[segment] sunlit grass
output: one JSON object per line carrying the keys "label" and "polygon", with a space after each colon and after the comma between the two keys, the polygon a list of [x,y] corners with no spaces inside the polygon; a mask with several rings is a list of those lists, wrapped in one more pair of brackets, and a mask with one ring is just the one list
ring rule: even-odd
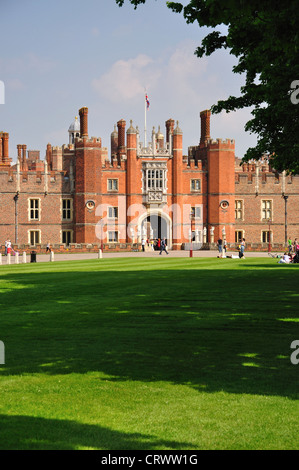
{"label": "sunlit grass", "polygon": [[5,344],[6,364],[0,366],[0,449],[171,449],[298,449],[298,367],[290,363],[291,341],[299,339],[298,320],[298,266],[282,266],[274,259],[227,260],[194,258],[161,258],[156,259],[142,258],[123,258],[4,266],[0,266],[0,338]]}

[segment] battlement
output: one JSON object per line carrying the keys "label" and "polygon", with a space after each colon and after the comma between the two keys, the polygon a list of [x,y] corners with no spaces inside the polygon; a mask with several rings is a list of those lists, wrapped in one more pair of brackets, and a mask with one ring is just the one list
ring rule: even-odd
{"label": "battlement", "polygon": [[61,148],[62,148],[63,152],[68,151],[74,152],[75,149],[74,144],[63,144]]}
{"label": "battlement", "polygon": [[123,159],[120,161],[120,165],[117,158],[115,158],[111,161],[107,160],[106,159],[102,165],[102,168],[107,170],[111,169],[126,170],[126,165],[127,161]]}
{"label": "battlement", "polygon": [[185,168],[193,170],[202,170],[202,161],[200,160],[196,161],[195,159],[185,159],[187,160],[183,160],[183,165],[184,163]]}
{"label": "battlement", "polygon": [[212,149],[221,148],[228,148],[234,150],[235,148],[235,140],[226,138],[226,139],[217,138],[216,140],[214,139],[209,139],[208,142],[208,147]]}
{"label": "battlement", "polygon": [[76,137],[75,140],[75,145],[80,146],[94,146],[101,147],[102,145],[102,139],[99,137],[92,137],[88,138]]}
{"label": "battlement", "polygon": [[277,173],[276,171],[272,169],[268,163],[269,162],[263,161],[265,160],[244,163],[243,164],[241,159],[236,158],[235,167],[235,171],[238,173],[254,173],[258,170],[259,173]]}

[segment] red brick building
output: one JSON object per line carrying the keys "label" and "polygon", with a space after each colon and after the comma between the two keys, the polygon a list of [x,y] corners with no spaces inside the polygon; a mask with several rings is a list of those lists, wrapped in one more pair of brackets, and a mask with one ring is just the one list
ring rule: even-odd
{"label": "red brick building", "polygon": [[192,239],[194,248],[212,248],[219,238],[224,238],[233,248],[241,238],[245,238],[249,249],[268,249],[269,237],[273,246],[284,249],[286,237],[299,238],[298,204],[299,200],[299,178],[277,173],[262,159],[258,162],[240,165],[240,160],[235,157],[235,140],[212,140],[210,134],[210,110],[201,112],[201,137],[198,146],[189,147],[187,156],[183,155],[182,145],[183,133],[178,123],[171,119],[166,122],[165,136],[158,127],[158,131],[153,128],[150,143],[141,143],[139,130],[131,123],[127,129],[124,119],[118,121],[111,135],[111,154],[109,158],[107,148],[102,146],[101,138],[88,137],[88,108],[79,109],[79,116],[69,128],[69,143],[61,147],[47,146],[45,159],[41,161],[39,151],[27,150],[26,145],[17,145],[17,163],[13,165],[9,153],[9,133],[0,132],[0,243],[9,239],[21,249],[44,249],[48,241],[57,249],[97,249],[101,246],[108,249],[136,249],[142,238],[149,239],[166,238],[169,247],[173,249],[189,248]]}

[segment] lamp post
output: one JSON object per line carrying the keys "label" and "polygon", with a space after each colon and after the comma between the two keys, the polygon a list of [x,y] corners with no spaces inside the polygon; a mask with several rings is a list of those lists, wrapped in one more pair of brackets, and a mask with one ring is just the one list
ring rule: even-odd
{"label": "lamp post", "polygon": [[283,197],[285,201],[285,244],[286,246],[288,242],[287,233],[287,204],[288,196],[284,194],[283,193]]}
{"label": "lamp post", "polygon": [[226,234],[225,227],[223,227],[222,232],[223,239],[222,244],[222,257],[225,258],[226,258],[225,245],[226,247]]}
{"label": "lamp post", "polygon": [[18,206],[19,192],[18,190],[15,196],[14,195],[15,207],[15,244],[18,244]]}
{"label": "lamp post", "polygon": [[100,229],[101,245],[100,243],[101,249],[100,247],[102,253],[103,251],[103,217],[101,217],[100,222]]}
{"label": "lamp post", "polygon": [[193,253],[192,238],[192,223],[193,217],[193,213],[191,210],[190,215],[190,252],[189,257],[193,257]]}
{"label": "lamp post", "polygon": [[271,219],[268,219],[269,232],[267,233],[269,233],[268,246],[268,252],[271,252]]}

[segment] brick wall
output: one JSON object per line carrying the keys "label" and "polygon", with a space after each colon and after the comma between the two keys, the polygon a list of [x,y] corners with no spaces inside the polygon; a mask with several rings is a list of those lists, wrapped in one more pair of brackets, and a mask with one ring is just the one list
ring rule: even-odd
{"label": "brick wall", "polygon": [[[244,235],[249,250],[267,250],[268,244],[262,242],[262,233],[269,230],[268,221],[262,217],[262,200],[272,201],[271,219],[272,245],[283,248],[285,235],[285,200],[282,195],[288,195],[287,210],[288,237],[299,237],[299,178],[273,172],[265,160],[261,160],[258,165],[252,163],[240,165],[240,160],[235,158],[235,143],[231,140],[211,140],[210,135],[210,115],[208,111],[201,113],[202,125],[202,134],[199,145],[190,147],[187,156],[183,156],[182,149],[183,132],[172,118],[166,121],[166,144],[172,143],[172,155],[139,157],[137,150],[137,131],[131,123],[126,133],[126,122],[121,119],[111,137],[113,143],[110,161],[100,138],[88,137],[88,108],[81,108],[81,136],[72,144],[54,148],[48,143],[46,151],[46,162],[39,161],[39,151],[29,151],[26,158],[26,145],[18,145],[19,164],[12,166],[7,151],[8,134],[0,132],[0,243],[9,238],[14,242],[17,235],[19,244],[28,246],[31,231],[40,231],[39,245],[44,248],[48,240],[62,251],[62,231],[72,232],[71,241],[77,244],[68,249],[75,250],[94,245],[96,251],[101,243],[107,244],[108,230],[119,232],[118,243],[109,245],[114,249],[131,249],[132,238],[126,227],[132,222],[135,228],[147,211],[156,214],[166,213],[165,220],[170,221],[173,232],[173,249],[181,249],[182,243],[189,243],[189,230],[207,230],[207,243],[211,243],[210,230],[214,226],[214,242],[220,237],[225,226],[227,242],[234,248],[236,230]],[[148,204],[142,192],[143,163],[165,162],[167,170],[167,204]],[[72,219],[64,221],[62,217],[62,200],[66,198],[72,200]],[[29,220],[29,199],[37,199],[39,203],[39,220]],[[190,219],[190,207],[201,206],[201,220]],[[242,201],[243,210],[242,219],[235,219],[235,201]],[[108,216],[108,206],[119,208],[117,221],[112,221]],[[128,208],[135,205],[143,208],[144,214],[141,218],[139,213],[128,214]],[[108,179],[117,180],[118,190],[108,189]],[[195,191],[191,186],[191,180],[200,180],[200,187]],[[160,147],[165,139],[159,128],[157,139]],[[179,207],[179,218],[175,221],[173,207]],[[17,234],[16,228],[16,199],[17,203]],[[222,207],[223,201],[229,203]]]}

